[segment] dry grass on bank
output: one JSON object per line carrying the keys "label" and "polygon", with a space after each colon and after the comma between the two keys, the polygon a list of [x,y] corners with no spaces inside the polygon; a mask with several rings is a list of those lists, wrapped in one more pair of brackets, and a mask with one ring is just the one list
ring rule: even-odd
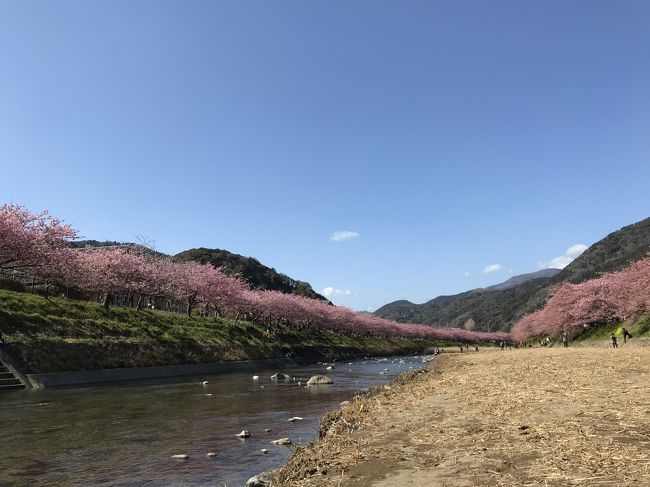
{"label": "dry grass on bank", "polygon": [[605,348],[544,348],[444,355],[427,367],[426,371],[369,394],[332,414],[324,421],[321,441],[297,450],[291,461],[280,470],[274,486],[293,487],[322,486],[479,486],[650,485],[650,348],[627,345],[616,350]]}

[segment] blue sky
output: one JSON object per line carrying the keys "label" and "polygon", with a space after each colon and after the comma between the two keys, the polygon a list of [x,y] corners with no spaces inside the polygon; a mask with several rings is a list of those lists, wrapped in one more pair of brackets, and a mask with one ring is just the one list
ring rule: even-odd
{"label": "blue sky", "polygon": [[[401,297],[416,302],[506,280],[510,274],[529,272],[562,256],[575,244],[591,244],[617,228],[650,216],[650,3],[645,1],[327,1],[135,1],[80,1],[0,2],[0,202],[21,203],[34,210],[46,209],[76,226],[86,238],[132,241],[142,234],[169,254],[199,246],[223,248],[255,258],[291,276],[308,281],[319,291],[331,287],[334,303],[371,310]],[[331,240],[335,232],[351,232],[353,238]]]}

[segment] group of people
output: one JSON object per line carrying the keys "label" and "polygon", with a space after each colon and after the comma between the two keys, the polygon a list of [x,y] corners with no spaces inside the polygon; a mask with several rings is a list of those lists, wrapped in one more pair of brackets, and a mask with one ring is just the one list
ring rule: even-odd
{"label": "group of people", "polygon": [[[623,338],[625,343],[627,343],[627,339],[632,338],[632,336],[629,332],[624,326],[622,329]],[[616,336],[613,332],[610,336],[613,348],[618,348],[618,341]]]}
{"label": "group of people", "polygon": [[[564,331],[561,335],[562,345],[564,348],[568,347],[569,335],[567,331]],[[627,343],[628,339],[632,338],[632,336],[628,330],[624,326],[621,330],[624,342]],[[618,339],[614,331],[610,336],[611,343],[613,348],[618,348]],[[548,336],[539,340],[539,346],[550,346],[551,342],[550,336],[549,338]],[[532,346],[529,343],[528,346]]]}

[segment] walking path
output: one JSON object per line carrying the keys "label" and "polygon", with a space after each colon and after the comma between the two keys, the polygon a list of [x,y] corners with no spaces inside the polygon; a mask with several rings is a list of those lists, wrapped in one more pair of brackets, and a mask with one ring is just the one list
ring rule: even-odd
{"label": "walking path", "polygon": [[615,350],[603,347],[559,348],[542,348],[443,355],[428,366],[425,371],[362,400],[355,401],[330,417],[327,432],[320,441],[305,449],[299,449],[274,483],[283,487],[324,486],[370,486],[374,487],[423,486],[481,486],[650,485],[650,347],[625,346]]}

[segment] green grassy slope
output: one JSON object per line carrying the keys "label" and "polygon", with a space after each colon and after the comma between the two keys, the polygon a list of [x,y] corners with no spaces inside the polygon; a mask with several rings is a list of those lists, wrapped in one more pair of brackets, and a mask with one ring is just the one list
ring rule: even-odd
{"label": "green grassy slope", "polygon": [[6,343],[5,348],[28,372],[39,373],[126,367],[167,365],[275,358],[289,351],[308,360],[326,360],[367,355],[405,354],[418,352],[436,344],[428,341],[366,337],[359,338],[327,331],[299,330],[288,327],[274,327],[273,336],[267,336],[265,325],[214,318],[189,317],[169,312],[112,307],[108,310],[95,303],[55,298],[46,299],[36,295],[0,290],[0,330]]}
{"label": "green grassy slope", "polygon": [[618,338],[619,346],[623,345],[623,335],[622,328],[625,327],[633,337],[629,342],[631,344],[650,346],[650,315],[644,315],[622,323],[618,323],[587,328],[581,332],[573,339],[583,345],[605,344],[610,347],[611,343],[610,336],[613,332]]}

